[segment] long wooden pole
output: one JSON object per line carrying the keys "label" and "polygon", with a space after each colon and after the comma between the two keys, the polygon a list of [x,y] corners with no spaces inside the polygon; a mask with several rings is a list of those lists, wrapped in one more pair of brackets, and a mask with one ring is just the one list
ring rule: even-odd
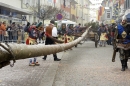
{"label": "long wooden pole", "polygon": [[8,64],[10,60],[16,60],[29,58],[34,57],[42,56],[51,54],[61,52],[65,50],[69,49],[76,45],[83,40],[86,36],[90,27],[82,34],[82,36],[75,40],[69,43],[64,44],[48,45],[40,45],[42,44],[34,45],[18,44],[8,44],[8,46],[5,44],[1,44],[7,48],[9,48],[9,51],[10,49],[12,53],[8,52],[6,49],[1,46],[0,47],[0,68],[4,66],[6,65],[4,64],[8,65],[7,62]]}

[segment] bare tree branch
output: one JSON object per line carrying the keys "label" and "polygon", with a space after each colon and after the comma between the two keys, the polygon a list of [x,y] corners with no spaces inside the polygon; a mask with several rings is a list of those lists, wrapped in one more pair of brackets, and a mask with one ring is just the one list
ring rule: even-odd
{"label": "bare tree branch", "polygon": [[[36,16],[42,20],[43,20],[44,23],[44,20],[49,19],[55,19],[56,15],[59,13],[61,13],[65,18],[66,14],[65,11],[55,7],[47,5],[41,5],[40,8],[40,13],[38,10],[38,3],[37,6],[30,6],[28,3],[29,8],[34,12],[34,16]],[[26,4],[25,3],[25,5],[26,5]],[[40,15],[39,16],[39,14],[40,14]]]}

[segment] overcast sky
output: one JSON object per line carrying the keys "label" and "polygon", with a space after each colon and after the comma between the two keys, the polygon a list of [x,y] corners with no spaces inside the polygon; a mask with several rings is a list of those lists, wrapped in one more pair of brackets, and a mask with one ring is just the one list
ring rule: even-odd
{"label": "overcast sky", "polygon": [[[90,11],[90,15],[91,19],[89,20],[93,20],[96,21],[97,19],[97,13],[96,13],[99,8],[100,7],[103,0],[88,0],[93,4],[89,6],[91,7],[89,8],[95,8],[96,10],[97,11],[91,10]],[[94,15],[91,15],[92,14]]]}
{"label": "overcast sky", "polygon": [[89,6],[91,7],[89,8],[99,8],[100,7],[103,0],[91,0],[89,1],[93,4]]}
{"label": "overcast sky", "polygon": [[89,0],[92,4],[99,3],[100,3],[104,0]]}

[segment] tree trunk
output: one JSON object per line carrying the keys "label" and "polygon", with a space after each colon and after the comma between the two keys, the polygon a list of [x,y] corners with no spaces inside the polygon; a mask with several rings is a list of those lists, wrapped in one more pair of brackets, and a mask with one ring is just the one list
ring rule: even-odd
{"label": "tree trunk", "polygon": [[7,63],[11,60],[15,59],[16,60],[29,58],[34,57],[42,56],[56,53],[64,51],[71,48],[76,45],[83,40],[86,36],[88,32],[89,28],[86,30],[87,31],[83,33],[82,36],[75,40],[69,43],[64,44],[63,42],[63,44],[49,45],[40,45],[42,44],[34,45],[19,44],[15,44],[11,43],[13,44],[8,44],[8,47],[6,44],[2,43],[2,45],[0,47],[0,67],[2,67],[7,65],[9,64],[4,65],[5,63],[3,62],[7,62]]}

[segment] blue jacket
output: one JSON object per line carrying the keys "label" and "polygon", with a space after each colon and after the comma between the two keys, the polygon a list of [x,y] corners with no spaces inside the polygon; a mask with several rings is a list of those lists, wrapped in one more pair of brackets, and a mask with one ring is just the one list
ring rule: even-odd
{"label": "blue jacket", "polygon": [[123,43],[125,44],[130,43],[130,33],[129,35],[130,31],[129,28],[130,30],[130,26],[126,25],[128,26],[124,27],[120,24],[117,25],[118,35],[121,36],[123,31],[125,31],[127,34],[128,35],[124,38],[126,39]]}
{"label": "blue jacket", "polygon": [[25,26],[24,31],[28,33],[30,38],[37,39],[38,37],[38,31],[36,30],[36,26]]}

